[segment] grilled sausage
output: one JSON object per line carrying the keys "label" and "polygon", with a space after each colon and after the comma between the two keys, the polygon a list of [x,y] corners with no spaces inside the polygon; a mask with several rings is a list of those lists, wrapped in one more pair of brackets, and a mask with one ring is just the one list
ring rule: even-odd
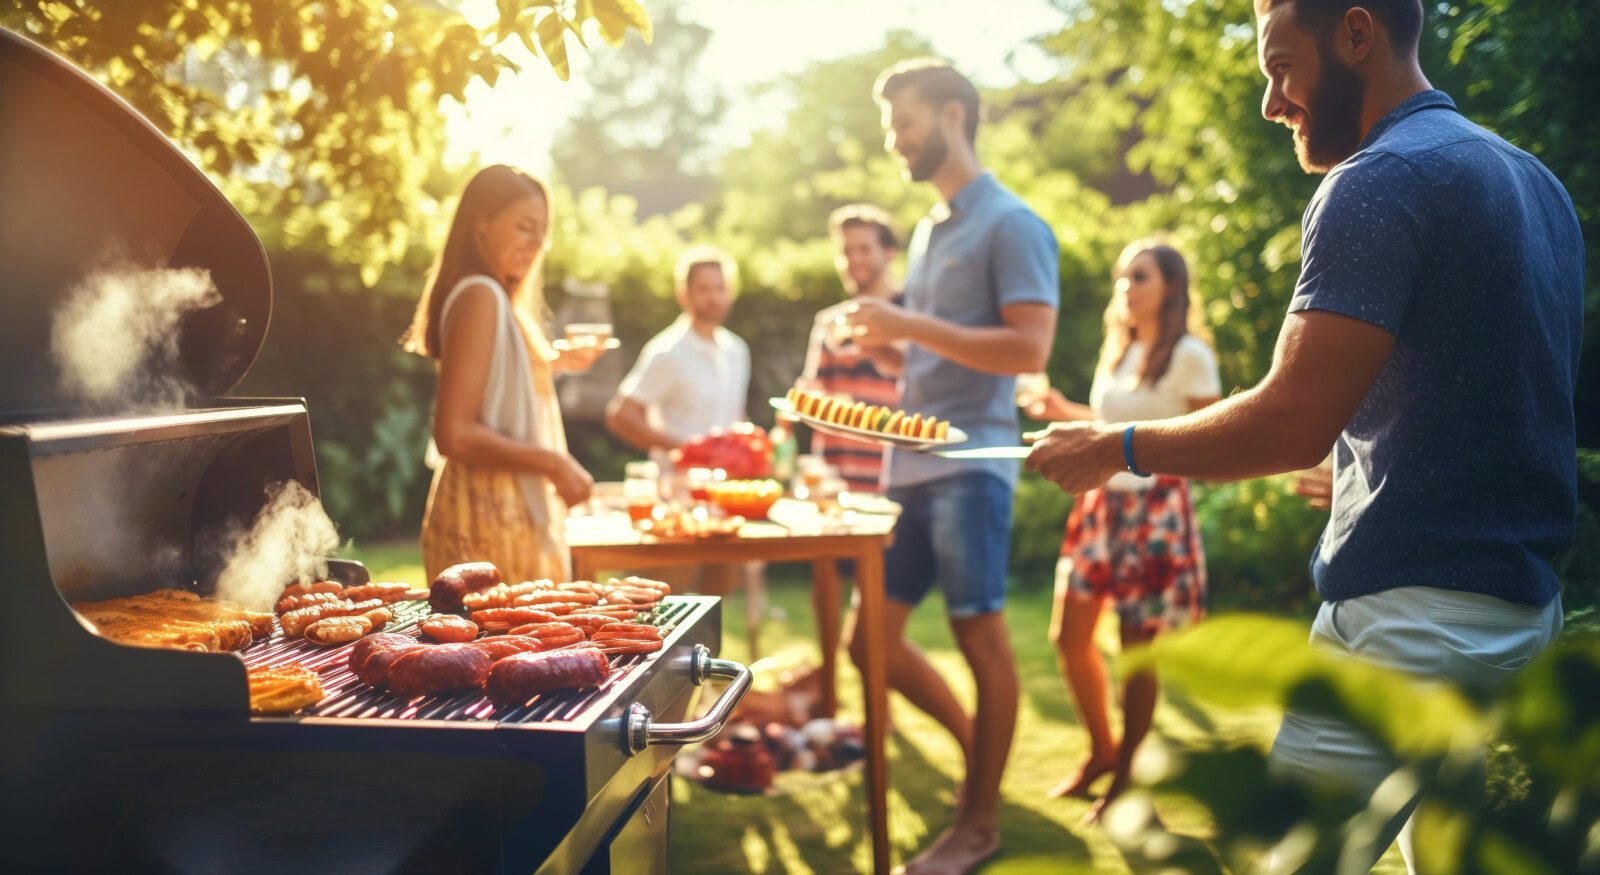
{"label": "grilled sausage", "polygon": [[356,641],[371,632],[374,627],[373,621],[365,615],[327,617],[311,624],[304,629],[304,637],[311,643],[324,646],[343,644]]}
{"label": "grilled sausage", "polygon": [[556,590],[567,592],[583,592],[603,597],[605,587],[593,581],[570,581],[554,585]]}
{"label": "grilled sausage", "polygon": [[586,635],[592,635],[600,628],[620,622],[617,618],[602,614],[586,613],[574,613],[561,617],[562,622],[575,626],[583,630]]}
{"label": "grilled sausage", "polygon": [[488,672],[484,687],[489,698],[498,705],[519,705],[536,695],[564,689],[592,687],[604,682],[609,672],[609,661],[604,654],[593,648],[576,648],[568,650],[518,654],[496,661]]}
{"label": "grilled sausage", "polygon": [[498,631],[502,632],[513,627],[531,623],[548,623],[557,619],[554,614],[545,610],[526,607],[510,607],[506,608],[491,608],[471,613],[471,619],[486,631],[494,632]]}
{"label": "grilled sausage", "polygon": [[383,629],[393,620],[393,613],[389,607],[379,607],[365,612],[361,615],[371,622],[371,631],[377,631]]}
{"label": "grilled sausage", "polygon": [[345,597],[354,601],[359,601],[369,599],[376,599],[386,604],[408,599],[409,584],[398,582],[381,582],[367,584],[346,589],[344,593]]}
{"label": "grilled sausage", "polygon": [[495,661],[517,653],[541,651],[547,649],[537,638],[513,635],[491,637],[472,642],[472,646],[482,651]]}
{"label": "grilled sausage", "polygon": [[362,638],[352,646],[348,659],[349,666],[359,679],[374,686],[381,686],[386,682],[388,667],[401,653],[424,645],[409,635],[390,633],[379,633]]}
{"label": "grilled sausage", "polygon": [[578,627],[562,622],[552,623],[532,623],[512,628],[508,634],[535,638],[542,644],[541,649],[547,650],[582,642],[586,637],[585,632]]}
{"label": "grilled sausage", "polygon": [[320,581],[316,582],[296,582],[285,587],[280,597],[318,593],[324,593],[341,594],[344,589],[343,585],[332,581]]}
{"label": "grilled sausage", "polygon": [[285,634],[291,637],[301,636],[308,626],[324,618],[364,614],[384,606],[382,602],[375,599],[358,602],[353,602],[346,600],[316,604],[284,614],[280,619]]}
{"label": "grilled sausage", "polygon": [[655,626],[644,624],[618,622],[609,625],[597,631],[592,638],[600,640],[618,638],[661,641],[664,637],[661,629]]}
{"label": "grilled sausage", "polygon": [[307,593],[295,595],[287,595],[279,599],[275,607],[275,612],[280,615],[316,604],[329,603],[342,600],[341,594],[321,592],[319,593]]}
{"label": "grilled sausage", "polygon": [[455,643],[418,647],[404,652],[388,666],[388,688],[393,695],[403,698],[438,695],[471,689],[481,685],[493,661],[485,652],[468,644]]}
{"label": "grilled sausage", "polygon": [[423,619],[419,624],[421,632],[438,641],[457,643],[471,641],[477,637],[480,628],[470,620],[451,614],[440,614]]}
{"label": "grilled sausage", "polygon": [[599,603],[601,599],[598,594],[580,591],[573,591],[557,589],[530,593],[516,597],[516,603],[520,605],[537,606],[549,603],[567,603],[593,605]]}
{"label": "grilled sausage", "polygon": [[489,589],[502,581],[501,572],[490,562],[471,562],[448,567],[433,580],[430,590],[429,603],[435,613],[442,613],[460,610],[462,606],[462,598],[469,593]]}

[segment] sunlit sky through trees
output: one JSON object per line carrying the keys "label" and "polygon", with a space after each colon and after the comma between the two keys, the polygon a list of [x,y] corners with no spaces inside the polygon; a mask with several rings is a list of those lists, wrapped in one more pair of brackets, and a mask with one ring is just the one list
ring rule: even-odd
{"label": "sunlit sky through trees", "polygon": [[[695,75],[727,97],[730,106],[714,139],[725,146],[742,143],[751,131],[780,120],[786,107],[775,99],[754,100],[749,87],[781,78],[811,63],[879,48],[892,30],[908,30],[929,40],[937,53],[949,59],[982,86],[1002,88],[1023,79],[1046,79],[1056,72],[1055,62],[1032,47],[1029,38],[1061,28],[1064,16],[1046,0],[764,0],[681,0],[684,17],[712,27],[712,36]],[[466,106],[449,104],[450,162],[460,164],[480,154],[482,161],[513,163],[540,174],[549,171],[549,146],[574,108],[582,105],[589,91],[584,79],[592,60],[571,41],[572,81],[561,82],[546,64],[530,57],[514,40],[504,48],[525,67],[520,74],[504,76],[493,89],[477,81],[469,88]],[[495,0],[465,0],[460,8],[473,23],[491,22],[496,14]],[[589,39],[592,53],[613,51],[597,38]],[[653,12],[659,3],[646,2]]]}

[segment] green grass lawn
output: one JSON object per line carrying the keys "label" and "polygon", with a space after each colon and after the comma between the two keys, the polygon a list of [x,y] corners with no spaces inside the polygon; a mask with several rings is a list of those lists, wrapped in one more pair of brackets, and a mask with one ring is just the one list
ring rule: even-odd
{"label": "green grass lawn", "polygon": [[[1022,698],[1017,731],[1004,786],[1003,852],[981,871],[990,875],[1031,872],[1128,872],[1128,864],[1100,828],[1079,826],[1087,801],[1046,799],[1045,794],[1085,753],[1087,741],[1076,720],[1046,637],[1051,595],[1046,587],[1015,588],[1007,613],[1022,680]],[[675,781],[672,815],[672,857],[675,871],[702,873],[833,873],[869,870],[870,860],[862,779],[859,770],[836,774],[783,773],[773,793],[759,797],[726,795],[685,781]],[[960,749],[935,722],[892,694],[890,826],[897,862],[908,857],[951,822],[954,786],[961,774]],[[1211,740],[1268,745],[1277,724],[1277,714],[1216,711],[1168,688],[1156,715],[1156,731],[1181,743]],[[818,654],[804,571],[798,567],[773,568],[769,585],[770,615],[762,629],[763,654],[814,662]],[[940,602],[932,598],[914,614],[909,632],[945,673],[959,697],[970,706],[974,695],[970,676],[949,632]],[[376,579],[423,580],[415,544],[385,544],[362,547],[352,553],[371,567]],[[1206,840],[1214,830],[1205,810],[1183,798],[1156,798],[1157,810],[1170,831]],[[748,660],[742,594],[735,594],[724,609],[723,656]],[[861,721],[859,678],[846,659],[839,678],[844,719]],[[1404,872],[1397,851],[1392,850],[1374,872]]]}

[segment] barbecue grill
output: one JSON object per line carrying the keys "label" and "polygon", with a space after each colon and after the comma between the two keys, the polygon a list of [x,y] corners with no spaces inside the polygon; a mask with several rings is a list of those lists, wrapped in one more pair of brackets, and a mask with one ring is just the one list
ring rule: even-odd
{"label": "barbecue grill", "polygon": [[[135,111],[73,66],[19,36],[0,30],[0,446],[0,641],[0,866],[10,871],[69,870],[666,872],[669,772],[678,745],[714,735],[750,682],[748,669],[716,657],[722,631],[719,599],[669,596],[650,617],[667,632],[661,652],[619,658],[602,688],[542,696],[521,707],[496,707],[478,694],[403,701],[360,684],[344,666],[347,648],[320,648],[278,634],[236,655],[131,647],[100,638],[68,605],[177,587],[210,594],[221,570],[223,542],[264,508],[270,486],[291,480],[318,492],[309,417],[303,400],[229,397],[262,346],[271,310],[271,279],[263,250],[247,223],[193,165]],[[110,255],[137,267],[195,267],[209,271],[222,300],[185,316],[177,327],[176,353],[159,376],[189,388],[183,402],[165,409],[85,401],[66,391],[50,345],[52,318],[64,294]],[[245,669],[293,662],[317,669],[327,697],[287,718],[250,716]],[[689,721],[703,681],[730,680],[703,717]],[[388,631],[412,632],[427,608],[407,601]],[[330,574],[350,585],[367,581],[359,564],[333,561]]]}

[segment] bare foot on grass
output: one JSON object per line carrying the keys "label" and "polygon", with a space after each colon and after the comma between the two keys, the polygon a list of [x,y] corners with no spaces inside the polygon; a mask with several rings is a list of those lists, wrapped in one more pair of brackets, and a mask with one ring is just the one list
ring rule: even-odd
{"label": "bare foot on grass", "polygon": [[1046,794],[1051,798],[1089,798],[1089,788],[1099,778],[1114,771],[1116,767],[1116,756],[1114,752],[1107,754],[1090,754],[1075,773],[1069,775]]}
{"label": "bare foot on grass", "polygon": [[997,830],[965,827],[958,824],[952,826],[943,833],[927,848],[903,867],[896,870],[897,875],[969,875],[1001,848]]}

